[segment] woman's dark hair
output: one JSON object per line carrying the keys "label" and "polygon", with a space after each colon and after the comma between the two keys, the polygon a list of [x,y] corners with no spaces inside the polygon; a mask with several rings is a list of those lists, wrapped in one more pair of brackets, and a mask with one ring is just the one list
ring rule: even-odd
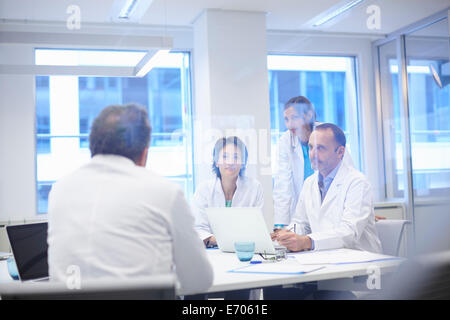
{"label": "woman's dark hair", "polygon": [[111,154],[124,156],[136,163],[143,152],[148,147],[150,142],[151,129],[147,112],[144,108],[135,104],[122,105],[114,105],[104,108],[95,120],[92,126],[89,138],[91,155],[92,157],[98,154]]}
{"label": "woman's dark hair", "polygon": [[310,121],[310,125],[313,126],[315,122],[316,118],[316,115],[314,107],[310,100],[303,96],[298,96],[290,99],[286,102],[284,106],[284,110],[289,109],[287,108],[293,107],[299,115],[303,117],[305,115],[312,110],[313,116]]}
{"label": "woman's dark hair", "polygon": [[218,178],[222,178],[221,177],[220,171],[217,165],[219,154],[220,152],[226,145],[231,144],[235,145],[239,149],[243,163],[239,173],[240,176],[243,176],[246,168],[248,156],[248,152],[246,147],[244,143],[236,136],[226,138],[224,137],[219,139],[216,143],[213,150],[213,159],[212,170]]}

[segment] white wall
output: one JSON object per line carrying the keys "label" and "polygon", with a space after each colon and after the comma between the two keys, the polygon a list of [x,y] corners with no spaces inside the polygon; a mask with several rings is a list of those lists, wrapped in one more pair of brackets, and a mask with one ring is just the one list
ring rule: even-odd
{"label": "white wall", "polygon": [[[17,220],[35,218],[36,214],[35,162],[35,108],[34,93],[35,81],[33,76],[23,75],[6,75],[0,74],[0,202],[0,221]],[[18,63],[28,64],[33,61],[33,52],[30,45],[14,45],[10,46],[0,45],[0,60],[4,64],[14,64]]]}
{"label": "white wall", "polygon": [[434,200],[415,200],[415,206],[414,213],[416,225],[415,224],[416,244],[417,252],[425,254],[428,253],[446,250],[450,250],[450,234],[449,230],[450,224],[450,200],[436,199]]}
{"label": "white wall", "polygon": [[201,181],[211,177],[212,150],[216,140],[224,136],[238,136],[246,144],[249,154],[247,168],[247,175],[257,179],[261,183],[264,194],[264,214],[268,227],[273,225],[273,212],[270,146],[270,107],[268,82],[265,13],[215,10],[205,10],[194,23],[194,52],[195,114],[194,118],[195,124],[194,138],[196,139],[194,159],[196,164],[197,177]]}

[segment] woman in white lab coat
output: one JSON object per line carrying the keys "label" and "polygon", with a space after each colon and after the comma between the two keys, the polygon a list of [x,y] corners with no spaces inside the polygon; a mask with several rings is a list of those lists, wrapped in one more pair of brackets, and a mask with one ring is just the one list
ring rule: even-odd
{"label": "woman in white lab coat", "polygon": [[[309,150],[308,144],[309,138],[316,125],[321,124],[316,122],[316,115],[315,110],[311,102],[305,96],[299,96],[290,99],[284,106],[284,119],[287,130],[280,138],[278,145],[278,171],[274,178],[273,196],[274,202],[274,223],[275,227],[281,227],[289,225],[294,214],[299,196],[305,179],[314,173],[312,169],[308,154]],[[346,151],[343,161],[348,165],[353,166],[353,163],[350,154]]]}
{"label": "woman in white lab coat", "polygon": [[[213,163],[212,168],[216,178],[200,183],[197,189],[192,200],[192,210],[196,218],[195,227],[200,237],[204,242],[206,247],[213,247],[217,245],[216,240],[212,232],[207,216],[204,208],[213,207],[263,207],[263,193],[261,184],[256,180],[249,177],[245,176],[245,172],[248,155],[247,149],[244,143],[237,137],[220,138],[216,143],[213,152]],[[248,300],[250,296],[250,290],[237,290],[224,292],[222,296],[227,300]],[[186,296],[185,299],[205,299],[205,295]],[[260,293],[258,291],[253,294],[256,296]]]}
{"label": "woman in white lab coat", "polygon": [[263,193],[261,184],[255,179],[245,176],[245,171],[248,155],[247,149],[244,143],[237,137],[220,138],[216,143],[213,152],[213,163],[212,168],[216,178],[200,183],[193,197],[192,204],[192,209],[196,219],[195,227],[200,237],[208,248],[216,245],[216,240],[212,232],[205,210],[208,207],[263,207]]}

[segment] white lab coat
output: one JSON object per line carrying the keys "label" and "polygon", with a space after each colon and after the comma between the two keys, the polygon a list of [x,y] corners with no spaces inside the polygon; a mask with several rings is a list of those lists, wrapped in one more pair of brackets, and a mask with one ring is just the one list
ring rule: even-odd
{"label": "white lab coat", "polygon": [[113,155],[96,155],[90,162],[54,184],[49,197],[49,208],[48,251],[49,273],[52,280],[65,282],[70,275],[68,266],[78,266],[82,279],[118,278],[122,279],[144,277],[175,272],[183,292],[190,293],[204,292],[212,285],[213,273],[203,244],[197,236],[194,227],[194,219],[181,189],[176,185],[146,169],[135,165],[132,161],[124,157]]}
{"label": "white lab coat", "polygon": [[345,247],[351,249],[364,250],[381,254],[381,244],[376,231],[371,187],[366,177],[360,172],[342,162],[340,167],[326,194],[322,204],[318,181],[318,171],[306,179],[298,203],[290,228],[295,224],[296,234],[307,234],[314,242],[314,250],[332,249]]}
{"label": "white lab coat", "polygon": [[[225,196],[222,187],[220,178],[214,178],[200,183],[193,197],[191,206],[195,216],[195,227],[201,239],[204,240],[213,235],[205,210],[205,208],[212,207],[225,207]],[[262,208],[264,204],[263,197],[263,190],[261,184],[256,180],[252,178],[244,176],[243,177],[239,176],[236,183],[237,187],[232,199],[232,207],[258,207]]]}
{"label": "white lab coat", "polygon": [[[288,129],[280,138],[278,145],[278,171],[274,178],[273,194],[274,208],[274,224],[282,224],[289,225],[296,209],[298,199],[304,183],[304,164],[303,151],[298,137],[294,136]],[[346,149],[343,160],[348,165],[353,166],[353,162],[351,156]],[[318,126],[320,123],[316,123]]]}

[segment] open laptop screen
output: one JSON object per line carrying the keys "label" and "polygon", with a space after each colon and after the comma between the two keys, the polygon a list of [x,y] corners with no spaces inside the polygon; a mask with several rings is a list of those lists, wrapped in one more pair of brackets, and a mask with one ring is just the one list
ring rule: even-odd
{"label": "open laptop screen", "polygon": [[267,228],[261,208],[255,207],[209,207],[205,209],[211,228],[216,239],[220,250],[224,252],[235,252],[234,245],[235,242],[255,242],[255,253],[276,254],[276,250],[270,236],[269,229]]}
{"label": "open laptop screen", "polygon": [[39,223],[23,225],[7,226],[7,232],[8,236],[21,281],[30,280],[48,277],[48,271],[47,252],[48,248],[47,239],[47,230],[48,226],[47,221],[43,223]]}

